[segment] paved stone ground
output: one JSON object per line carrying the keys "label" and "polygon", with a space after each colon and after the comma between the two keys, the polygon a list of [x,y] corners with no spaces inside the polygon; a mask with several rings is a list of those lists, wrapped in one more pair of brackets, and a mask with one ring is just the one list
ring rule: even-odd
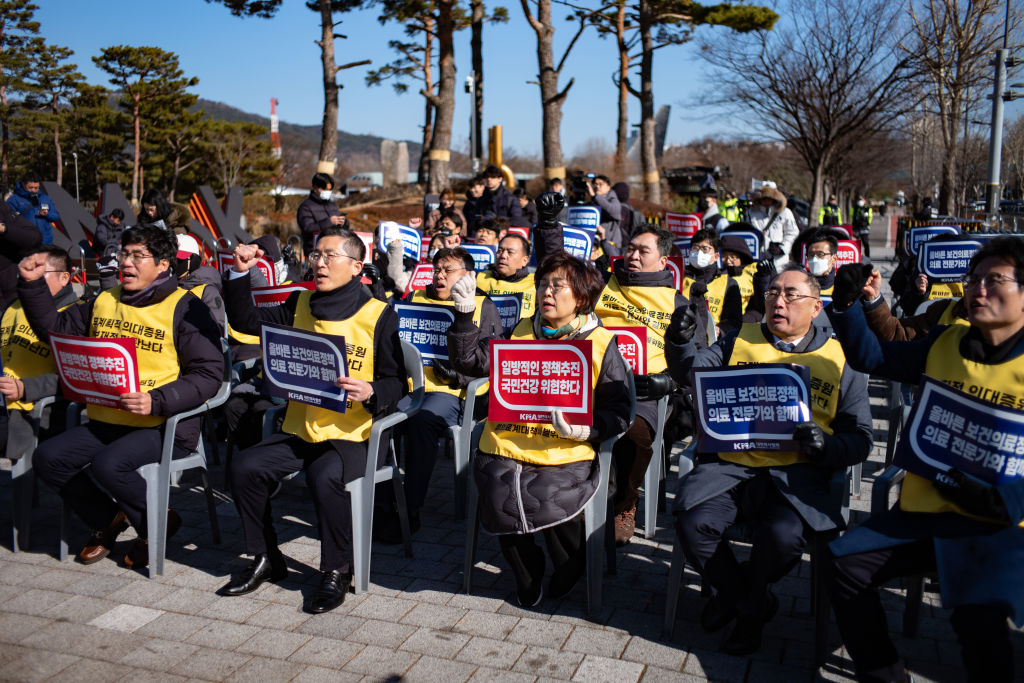
{"label": "paved stone ground", "polygon": [[[618,574],[605,578],[605,610],[593,620],[584,617],[585,597],[581,585],[561,601],[546,600],[534,611],[515,608],[513,584],[494,539],[481,534],[473,595],[461,594],[464,525],[452,518],[450,461],[439,463],[422,529],[415,536],[414,559],[407,559],[397,547],[374,546],[370,592],[351,596],[335,612],[314,617],[301,612],[301,602],[316,587],[318,554],[313,511],[301,479],[287,482],[275,504],[283,546],[291,571],[288,579],[241,598],[218,598],[213,591],[244,564],[239,521],[230,501],[221,494],[218,513],[225,542],[214,547],[197,477],[187,477],[172,492],[172,506],[181,513],[185,525],[169,544],[166,576],[152,580],[123,566],[121,559],[131,543],[127,534],[109,558],[89,567],[56,561],[56,496],[41,485],[30,552],[10,551],[10,486],[0,485],[0,642],[0,681],[224,680],[313,681],[520,681],[565,680],[630,682],[707,680],[736,681],[848,680],[852,672],[833,625],[828,635],[831,651],[824,669],[812,670],[813,623],[809,611],[809,565],[807,558],[775,588],[782,602],[778,616],[766,628],[763,650],[746,659],[718,654],[719,634],[704,634],[697,621],[702,604],[694,575],[680,600],[674,639],[660,639],[672,539],[671,518],[663,512],[657,534],[650,542],[639,536],[618,554]],[[918,680],[963,680],[958,648],[936,594],[926,592],[918,637],[896,641]],[[885,421],[876,420],[876,447],[861,496],[853,500],[855,521],[866,514],[874,471],[883,462]],[[899,584],[883,591],[892,627],[898,627],[904,600]],[[872,406],[878,418],[884,417],[884,384],[872,383]],[[1024,641],[1017,633],[1018,671],[1024,671]],[[83,542],[89,532],[77,526],[74,537]],[[214,481],[221,482],[222,468],[213,467]]]}

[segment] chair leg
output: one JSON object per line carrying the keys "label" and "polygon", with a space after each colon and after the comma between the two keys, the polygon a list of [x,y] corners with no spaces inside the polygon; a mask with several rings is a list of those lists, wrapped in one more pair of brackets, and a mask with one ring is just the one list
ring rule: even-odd
{"label": "chair leg", "polygon": [[673,548],[668,583],[662,636],[662,640],[671,640],[674,635],[674,631],[679,594],[685,569],[685,557],[681,546],[677,539],[673,544]]}
{"label": "chair leg", "polygon": [[[606,564],[605,571],[607,575],[612,576],[617,575],[617,557],[615,541],[615,528],[614,523],[608,522],[604,525],[604,544],[605,560]],[[609,499],[606,514],[606,520],[614,520],[614,506],[612,500]]]}
{"label": "chair leg", "polygon": [[207,441],[212,457],[213,464],[218,466],[221,464],[219,452],[219,446],[216,437],[216,429],[212,415],[202,415],[202,423],[205,427],[205,432],[207,435]]}
{"label": "chair leg", "polygon": [[404,494],[404,488],[402,476],[396,465],[392,478],[392,483],[396,500],[396,506],[399,519],[402,536],[405,555],[410,558],[413,556],[411,541],[411,534],[407,506]]}
{"label": "chair leg", "polygon": [[653,539],[657,529],[657,521],[659,494],[662,460],[659,443],[655,452],[645,473],[643,497],[644,501],[644,539]]}
{"label": "chair leg", "polygon": [[466,537],[464,561],[464,570],[463,591],[467,594],[471,593],[472,572],[474,567],[478,541],[478,523],[477,519],[478,509],[478,497],[476,489],[470,477],[468,481],[466,516]]}
{"label": "chair leg", "polygon": [[31,466],[31,453],[27,453],[13,463],[11,471],[12,481],[12,549],[15,553],[29,548],[30,544],[32,504],[35,491],[35,478]]}
{"label": "chair leg", "polygon": [[368,591],[372,529],[374,480],[370,477],[365,476],[356,480],[349,489],[351,497],[353,533],[353,563],[354,589],[357,594]]}
{"label": "chair leg", "polygon": [[220,545],[221,539],[219,524],[216,507],[216,501],[212,487],[210,485],[208,472],[206,468],[200,468],[201,477],[207,503],[210,520],[212,538],[215,545]]}
{"label": "chair leg", "polygon": [[907,578],[907,593],[903,618],[903,630],[906,637],[911,638],[915,636],[918,628],[921,604],[923,597],[924,583],[925,577],[922,575]]}
{"label": "chair leg", "polygon": [[594,500],[601,494],[601,488],[585,509],[584,517],[586,561],[587,601],[587,616],[595,616],[602,611],[602,584],[603,580],[602,561],[604,553],[604,540],[606,532],[607,518],[607,502]]}
{"label": "chair leg", "polygon": [[858,463],[852,467],[852,479],[851,483],[852,495],[860,497],[862,485],[862,477],[863,463]]}
{"label": "chair leg", "polygon": [[466,517],[468,465],[468,458],[463,449],[462,440],[461,426],[456,425],[449,428],[448,442],[452,450],[454,470],[454,487],[453,498],[455,518],[463,521]]}
{"label": "chair leg", "polygon": [[148,550],[149,558],[149,567],[148,572],[149,578],[163,575],[166,549],[166,540],[169,495],[169,481],[164,480],[159,465],[143,467],[143,476],[146,481]]}

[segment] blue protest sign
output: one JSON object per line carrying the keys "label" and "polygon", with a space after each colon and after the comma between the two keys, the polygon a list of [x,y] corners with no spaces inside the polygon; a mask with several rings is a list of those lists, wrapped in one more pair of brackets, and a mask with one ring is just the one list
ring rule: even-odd
{"label": "blue protest sign", "polygon": [[811,420],[809,369],[805,366],[789,364],[752,364],[712,368],[696,368],[692,370],[698,417],[702,426],[698,431],[698,450],[702,452],[739,452],[751,450],[776,451],[795,451],[796,443],[791,439],[795,424]]}
{"label": "blue protest sign", "polygon": [[267,395],[307,404],[342,413],[346,411],[346,392],[333,383],[340,377],[348,376],[345,338],[341,336],[323,334],[264,322],[261,332],[261,346],[264,370],[264,391]]}
{"label": "blue protest sign", "polygon": [[691,238],[685,238],[683,239],[675,239],[673,243],[685,256],[690,250]]}
{"label": "blue protest sign", "polygon": [[397,239],[403,240],[403,251],[404,255],[417,261],[421,260],[420,255],[422,236],[419,230],[391,221],[383,221],[378,224],[378,239],[377,248],[382,253],[387,253],[387,245]]}
{"label": "blue protest sign", "polygon": [[960,233],[959,227],[954,226],[921,226],[910,229],[906,238],[906,245],[908,252],[912,255],[916,256],[920,245],[938,235],[953,234],[955,235]]}
{"label": "blue protest sign", "polygon": [[760,232],[755,230],[732,230],[730,229],[722,234],[737,235],[743,238],[754,260],[757,261],[761,259],[761,244],[762,236]]}
{"label": "blue protest sign", "polygon": [[565,251],[578,258],[584,260],[589,260],[593,247],[595,235],[593,231],[581,228],[567,227],[563,227],[563,241]]}
{"label": "blue protest sign", "polygon": [[[928,479],[953,483],[944,473],[953,467],[989,485],[999,485],[1024,475],[1024,411],[979,400],[972,396],[928,377],[924,377],[892,463]],[[1022,400],[1018,399],[1016,406],[1021,406]]]}
{"label": "blue protest sign", "polygon": [[600,218],[601,212],[599,207],[593,206],[573,206],[568,209],[568,225],[572,226],[596,228],[600,223]]}
{"label": "blue protest sign", "polygon": [[462,244],[463,248],[474,258],[474,271],[479,272],[486,270],[489,266],[495,262],[496,250],[496,245]]}
{"label": "blue protest sign", "polygon": [[967,271],[970,259],[982,245],[979,240],[961,240],[936,242],[932,241],[921,243],[918,248],[918,269],[931,280],[939,282],[958,282]]}
{"label": "blue protest sign", "polygon": [[[822,302],[823,308],[831,303],[832,303],[832,295],[830,294],[820,293],[819,297]],[[824,313],[824,311],[821,312]]]}
{"label": "blue protest sign", "polygon": [[488,296],[498,309],[499,316],[501,320],[504,332],[509,332],[518,324],[521,314],[521,294],[493,295]]}
{"label": "blue protest sign", "polygon": [[448,360],[448,350],[446,332],[454,322],[454,307],[416,302],[401,302],[395,301],[392,305],[399,319],[399,337],[416,347],[423,359],[424,366],[432,366],[435,359]]}

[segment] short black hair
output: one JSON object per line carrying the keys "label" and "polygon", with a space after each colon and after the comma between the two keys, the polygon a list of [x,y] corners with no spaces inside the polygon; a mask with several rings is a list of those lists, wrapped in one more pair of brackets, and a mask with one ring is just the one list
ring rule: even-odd
{"label": "short black hair", "polygon": [[820,242],[826,242],[830,245],[833,254],[837,254],[839,246],[837,237],[830,230],[818,230],[810,235],[805,241],[805,245],[809,248],[812,244]]}
{"label": "short black hair", "polygon": [[481,230],[485,230],[490,231],[495,233],[495,235],[500,235],[501,231],[496,219],[492,218],[482,221],[477,228],[477,234]]}
{"label": "short black hair", "polygon": [[330,226],[321,230],[318,241],[326,237],[334,236],[338,236],[343,239],[342,246],[343,251],[349,256],[357,259],[361,262],[365,259],[366,253],[366,249],[365,245],[360,237],[350,230],[337,226]]}
{"label": "short black hair", "polygon": [[526,197],[528,200],[531,197],[527,194],[525,189],[521,187],[518,187],[513,190],[513,195],[518,198]]}
{"label": "short black hair", "polygon": [[499,246],[505,239],[514,238],[520,241],[525,255],[529,255],[531,252],[531,246],[530,241],[521,234],[517,232],[508,232],[499,242]]}
{"label": "short black hair", "polygon": [[33,171],[28,171],[22,176],[22,184],[30,182],[41,183],[42,181],[41,176],[37,172]]}
{"label": "short black hair", "polygon": [[152,255],[155,261],[166,260],[172,265],[177,254],[177,240],[175,234],[168,230],[151,225],[143,225],[127,229],[122,233],[121,240],[122,248],[135,244],[143,244]]}
{"label": "short black hair", "polygon": [[594,180],[600,180],[602,181],[606,184],[611,185],[610,180],[607,175],[600,174],[595,176]]}
{"label": "short black hair", "polygon": [[564,180],[560,177],[554,177],[549,180],[547,184],[549,190],[556,185],[564,185]]}
{"label": "short black hair", "polygon": [[709,242],[715,251],[719,251],[719,238],[716,230],[712,228],[705,228],[697,231],[693,236],[691,240],[691,245],[692,245],[702,242]]}
{"label": "short black hair", "polygon": [[327,190],[330,186],[332,189],[335,185],[334,178],[329,174],[321,172],[316,172],[311,180],[312,186],[322,190]]}
{"label": "short black hair", "polygon": [[635,232],[631,241],[637,237],[644,234],[651,234],[656,236],[657,240],[657,247],[660,256],[669,256],[674,245],[674,234],[651,223],[647,223],[642,226]]}
{"label": "short black hair", "polygon": [[33,250],[30,254],[47,254],[48,262],[52,263],[63,272],[71,272],[71,260],[67,252],[63,249],[55,245],[43,245]]}
{"label": "short black hair", "polygon": [[114,218],[119,220],[123,220],[125,216],[124,212],[119,208],[115,208],[109,213],[109,217]]}
{"label": "short black hair", "polygon": [[486,167],[483,172],[482,175],[483,178],[502,178],[503,176],[502,171],[495,165],[491,164]]}
{"label": "short black hair", "polygon": [[469,184],[472,186],[484,185],[486,182],[483,175],[477,175],[471,179]]}
{"label": "short black hair", "polygon": [[473,272],[475,268],[475,260],[464,247],[455,247],[453,248],[441,248],[435,254],[432,260],[433,265],[436,267],[439,262],[446,259],[453,259],[460,260],[467,271]]}
{"label": "short black hair", "polygon": [[1014,276],[1018,281],[1018,287],[1024,287],[1024,236],[1001,236],[988,241],[976,252],[969,262],[968,273],[973,273],[981,262],[989,258],[996,258],[1012,265],[1014,269]]}
{"label": "short black hair", "polygon": [[464,223],[462,217],[453,209],[446,210],[442,210],[441,215],[441,219],[447,218],[451,219],[456,226],[460,231],[463,227]]}

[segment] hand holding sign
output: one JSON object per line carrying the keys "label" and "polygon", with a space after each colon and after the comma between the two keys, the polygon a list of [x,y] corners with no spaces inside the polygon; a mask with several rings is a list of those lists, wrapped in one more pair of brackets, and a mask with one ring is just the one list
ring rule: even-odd
{"label": "hand holding sign", "polygon": [[239,244],[234,251],[235,262],[233,268],[237,272],[244,273],[249,271],[252,267],[256,266],[258,262],[264,255],[263,250],[257,245],[251,245]]}
{"label": "hand holding sign", "polygon": [[354,401],[361,402],[368,400],[373,394],[373,389],[371,384],[367,381],[352,377],[346,376],[338,378],[334,383],[336,386],[343,389],[348,392],[348,398]]}
{"label": "hand holding sign", "polygon": [[147,392],[133,392],[120,395],[121,409],[137,415],[152,415],[152,396]]}
{"label": "hand holding sign", "polygon": [[561,410],[551,410],[551,422],[552,426],[562,437],[578,441],[585,441],[589,439],[591,431],[590,426],[580,425],[570,425],[565,419]]}
{"label": "hand holding sign", "polygon": [[956,485],[952,485],[937,480],[934,485],[942,496],[971,514],[1005,521],[1009,521],[1009,517],[1005,503],[996,488],[974,481],[957,469],[951,469],[946,474]]}
{"label": "hand holding sign", "polygon": [[8,401],[16,401],[21,399],[24,394],[24,385],[19,379],[3,376],[0,379],[0,394]]}

